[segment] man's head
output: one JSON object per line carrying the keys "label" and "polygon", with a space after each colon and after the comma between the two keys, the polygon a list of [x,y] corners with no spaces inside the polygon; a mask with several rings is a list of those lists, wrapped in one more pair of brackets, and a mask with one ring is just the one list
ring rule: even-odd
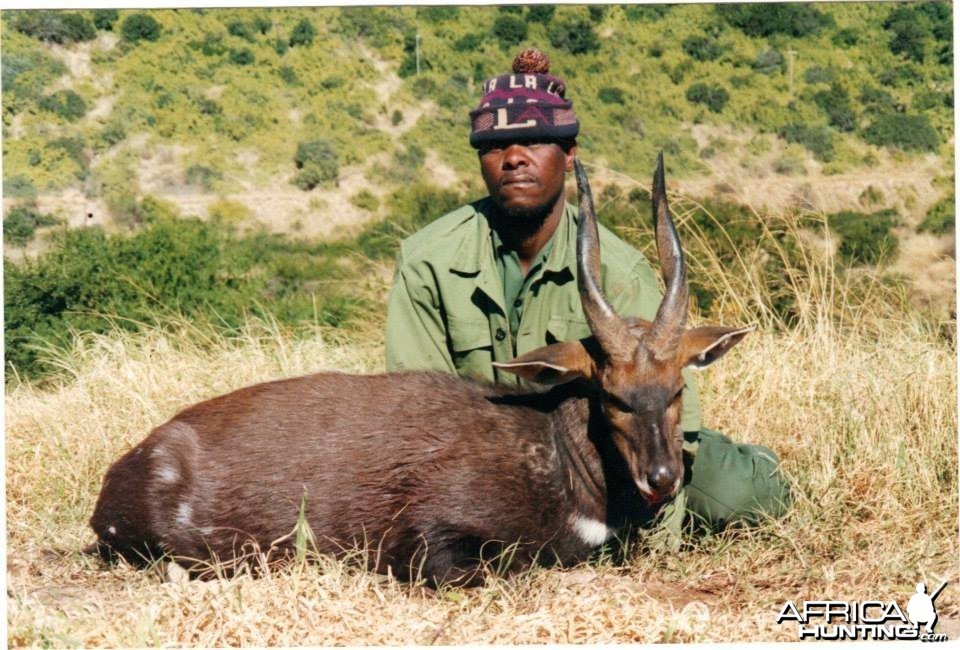
{"label": "man's head", "polygon": [[482,174],[490,195],[504,214],[513,219],[536,222],[542,221],[562,197],[566,172],[572,170],[579,124],[573,111],[571,101],[565,99],[565,85],[562,80],[549,74],[549,59],[538,50],[530,49],[520,53],[513,62],[513,73],[492,78],[484,83],[484,94],[479,106],[470,114],[472,123],[471,145],[478,149]]}

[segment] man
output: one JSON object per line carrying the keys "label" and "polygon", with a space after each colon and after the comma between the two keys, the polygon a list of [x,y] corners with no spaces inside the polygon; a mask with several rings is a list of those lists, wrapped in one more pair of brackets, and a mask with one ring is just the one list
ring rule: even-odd
{"label": "man", "polygon": [[[564,199],[565,173],[572,170],[579,125],[561,79],[549,74],[549,60],[538,50],[525,50],[514,60],[514,73],[487,80],[480,106],[472,112],[471,145],[478,150],[481,172],[490,196],[439,218],[403,242],[397,260],[395,282],[389,298],[386,337],[386,370],[434,369],[506,384],[521,380],[492,366],[556,341],[579,339],[590,335],[577,291],[575,250],[577,210]],[[671,545],[675,545],[686,515],[715,531],[734,521],[755,521],[759,513],[777,516],[785,512],[789,493],[773,452],[764,447],[733,444],[727,437],[701,427],[699,397],[691,376],[686,373],[681,426],[685,433],[685,485],[673,503],[664,508],[662,519]],[[645,258],[605,228],[600,228],[602,290],[618,314],[653,320],[661,298],[656,278]]]}

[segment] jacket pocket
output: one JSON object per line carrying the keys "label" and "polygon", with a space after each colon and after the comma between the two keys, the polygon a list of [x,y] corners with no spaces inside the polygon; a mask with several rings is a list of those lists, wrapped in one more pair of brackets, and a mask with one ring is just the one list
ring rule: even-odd
{"label": "jacket pocket", "polygon": [[546,341],[549,343],[582,339],[593,335],[587,323],[584,319],[572,318],[552,317],[548,321]]}
{"label": "jacket pocket", "polygon": [[492,378],[492,345],[490,337],[489,324],[484,320],[465,320],[449,318],[448,323],[449,343],[453,361],[459,375],[467,375],[484,378]]}

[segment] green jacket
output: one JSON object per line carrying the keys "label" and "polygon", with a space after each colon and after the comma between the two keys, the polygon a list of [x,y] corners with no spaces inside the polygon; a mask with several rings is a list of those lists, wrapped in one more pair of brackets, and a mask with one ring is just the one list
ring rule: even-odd
{"label": "green jacket", "polygon": [[[397,259],[394,283],[389,298],[386,331],[386,367],[388,371],[432,369],[504,383],[518,384],[519,378],[494,368],[491,363],[507,361],[521,354],[557,341],[581,339],[591,334],[581,308],[576,279],[576,249],[577,209],[568,203],[546,262],[528,284],[516,340],[512,340],[504,303],[504,292],[495,261],[491,231],[484,213],[492,207],[489,198],[462,207],[440,218],[403,241]],[[654,319],[661,296],[656,276],[643,256],[601,225],[600,229],[602,290],[619,315]],[[684,431],[700,430],[700,403],[695,384],[687,370],[681,425]]]}

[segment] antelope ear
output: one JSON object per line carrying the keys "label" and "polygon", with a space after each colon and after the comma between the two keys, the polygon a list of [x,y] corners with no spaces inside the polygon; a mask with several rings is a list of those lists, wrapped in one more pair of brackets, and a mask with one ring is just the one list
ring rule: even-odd
{"label": "antelope ear", "polygon": [[745,335],[753,330],[753,326],[741,328],[712,327],[708,326],[689,329],[684,332],[679,343],[678,358],[681,362],[682,367],[690,366],[695,369],[704,368],[723,356],[731,348],[742,340]]}
{"label": "antelope ear", "polygon": [[548,385],[562,384],[578,378],[590,379],[594,374],[594,361],[581,341],[563,341],[536,349],[507,362],[493,362],[495,367],[514,374],[524,379]]}

